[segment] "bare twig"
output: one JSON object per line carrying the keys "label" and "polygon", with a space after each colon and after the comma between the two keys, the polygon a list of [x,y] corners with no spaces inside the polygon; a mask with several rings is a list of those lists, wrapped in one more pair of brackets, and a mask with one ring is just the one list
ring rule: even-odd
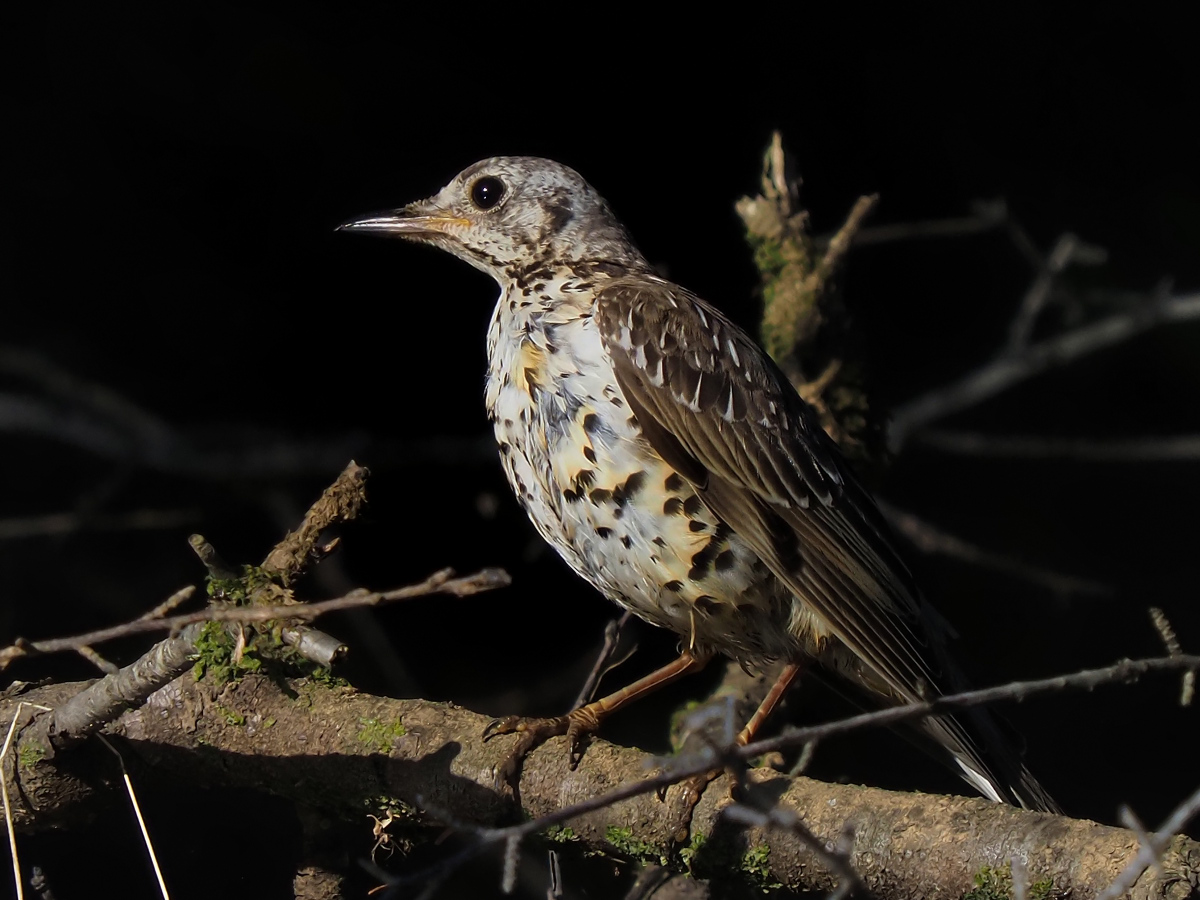
{"label": "bare twig", "polygon": [[1036,695],[1073,690],[1091,690],[1104,684],[1131,683],[1148,674],[1193,670],[1200,667],[1200,655],[1145,658],[1137,660],[1124,659],[1110,666],[1042,679],[1014,682],[1004,685],[946,695],[931,701],[911,703],[865,713],[821,725],[787,729],[779,736],[758,741],[747,745],[739,751],[748,759],[760,754],[802,745],[812,740],[820,740],[868,727],[889,727],[896,724],[956,710],[1010,700],[1022,700]]}
{"label": "bare twig", "polygon": [[1181,832],[1188,822],[1200,812],[1200,787],[1178,805],[1161,825],[1156,834],[1142,838],[1138,855],[1112,884],[1098,896],[1097,900],[1116,900],[1124,895],[1147,868],[1157,863],[1175,835]]}
{"label": "bare twig", "polygon": [[[85,382],[45,357],[17,347],[0,346],[0,370],[32,382],[43,395],[0,392],[0,432],[34,434],[76,447],[93,455],[164,472],[217,481],[326,473],[342,465],[344,461],[370,449],[372,458],[381,463],[439,465],[481,464],[495,459],[495,445],[491,438],[465,439],[443,435],[418,440],[378,441],[361,432],[320,441],[264,432],[259,427],[243,441],[225,428],[222,450],[203,445],[104,385]],[[74,514],[38,520],[11,520],[0,524],[0,538],[6,537],[4,526],[11,526],[15,537],[32,536],[40,529],[56,533],[77,528],[80,520]],[[86,527],[170,527],[147,519],[135,526],[136,519],[116,516],[89,520]]]}
{"label": "bare twig", "polygon": [[113,674],[118,671],[118,667],[113,663],[107,660],[90,646],[85,645],[77,648],[79,655],[92,664],[105,674]]}
{"label": "bare twig", "polygon": [[118,514],[83,516],[75,512],[46,514],[37,516],[11,518],[0,520],[0,540],[11,540],[65,535],[83,531],[107,531],[162,530],[184,527],[199,519],[200,513],[194,510],[154,510],[148,509]]}
{"label": "bare twig", "polygon": [[1074,594],[1112,595],[1113,590],[1106,585],[1090,580],[1057,572],[988,550],[945,531],[912,513],[878,500],[878,505],[892,527],[924,553],[943,555],[1042,586],[1056,593],[1067,595]]}
{"label": "bare twig", "polygon": [[[1175,632],[1164,612],[1156,607],[1150,607],[1149,612],[1153,623],[1163,641],[1169,656],[1182,656],[1182,649]],[[1180,706],[1186,707],[1191,705],[1195,690],[1196,670],[1189,670],[1184,673],[1182,680],[1180,700]]]}
{"label": "bare twig", "polygon": [[141,618],[146,619],[157,619],[165,616],[174,609],[186,602],[195,594],[196,589],[194,585],[188,585],[177,591],[153,609],[144,614]]}
{"label": "bare twig", "polygon": [[1038,271],[1019,308],[1010,326],[1008,352],[1019,353],[1027,344],[1038,318],[1049,299],[1054,280],[1072,264],[1095,265],[1103,263],[1107,258],[1106,252],[1101,248],[1086,244],[1074,234],[1067,233],[1060,236],[1044,261],[1038,257],[1036,263]]}
{"label": "bare twig", "polygon": [[106,739],[100,734],[100,742],[115,755],[119,763],[127,794],[138,823],[139,829],[155,873],[161,895],[164,900],[169,900],[169,894],[161,868],[147,827],[131,780],[125,765],[124,759],[118,750]]}
{"label": "bare twig", "polygon": [[383,592],[354,592],[342,597],[320,602],[274,606],[213,608],[175,616],[153,619],[141,619],[71,637],[34,641],[19,640],[6,648],[0,649],[0,671],[16,658],[36,653],[41,654],[73,650],[83,645],[97,644],[137,634],[180,630],[192,625],[208,622],[252,623],[279,620],[309,621],[331,612],[395,602],[433,594],[447,594],[461,597],[506,586],[512,581],[502,569],[488,568],[466,576],[456,577],[451,569],[441,570],[420,583]]}
{"label": "bare twig", "polygon": [[1127,438],[1053,438],[1030,435],[995,435],[949,429],[931,428],[914,435],[912,439],[920,444],[940,451],[962,455],[996,458],[1055,459],[1110,463],[1177,462],[1192,462],[1200,460],[1200,435],[1150,436]]}
{"label": "bare twig", "polygon": [[1021,353],[1004,355],[989,362],[958,380],[910,400],[894,409],[889,435],[889,447],[897,453],[915,433],[935,421],[978,404],[1040,374],[1128,340],[1157,326],[1200,318],[1200,293],[1156,299],[1138,309],[1111,315],[1039,342],[1027,345]]}
{"label": "bare twig", "polygon": [[1007,204],[1002,200],[976,201],[970,216],[914,222],[872,226],[861,229],[855,237],[854,243],[858,247],[907,240],[938,239],[976,235],[1001,228],[1009,219]]}
{"label": "bare twig", "polygon": [[[610,620],[605,627],[603,643],[595,662],[571,708],[576,709],[590,702],[603,676],[627,659],[629,654],[621,659],[614,661],[613,656],[619,644],[623,629],[632,616],[627,609],[618,619]],[[636,645],[630,653],[636,650]]]}

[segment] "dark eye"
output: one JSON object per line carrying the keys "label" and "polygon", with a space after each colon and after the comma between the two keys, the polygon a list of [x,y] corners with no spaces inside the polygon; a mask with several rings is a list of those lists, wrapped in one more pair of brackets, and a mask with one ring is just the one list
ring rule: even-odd
{"label": "dark eye", "polygon": [[471,200],[479,209],[486,210],[492,208],[501,200],[505,193],[505,185],[500,179],[492,176],[486,176],[475,181],[471,189]]}

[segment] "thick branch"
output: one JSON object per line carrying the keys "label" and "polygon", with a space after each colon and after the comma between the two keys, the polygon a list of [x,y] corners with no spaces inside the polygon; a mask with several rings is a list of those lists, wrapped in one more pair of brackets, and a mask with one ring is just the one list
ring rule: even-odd
{"label": "thick branch", "polygon": [[[299,681],[288,694],[269,678],[255,676],[221,688],[184,676],[153,695],[143,708],[128,712],[111,727],[164,778],[266,790],[338,816],[361,816],[365,846],[372,831],[368,817],[382,802],[406,811],[407,825],[418,828],[437,824],[422,808],[486,827],[518,819],[510,797],[497,793],[493,781],[509,750],[512,739],[478,740],[488,719],[448,704],[390,700]],[[855,834],[849,861],[877,896],[961,896],[982,866],[1004,866],[1014,856],[1024,860],[1031,879],[1054,878],[1055,889],[1079,898],[1095,896],[1135,858],[1139,844],[1134,832],[970,799],[889,792],[870,788],[827,784],[755,769],[743,802],[766,809],[777,805],[799,812],[807,829],[832,846],[848,826]],[[668,854],[679,811],[680,789],[671,787],[663,803],[654,798],[655,788],[678,774],[645,780],[652,759],[641,752],[595,741],[577,771],[568,771],[564,739],[554,740],[528,757],[519,791],[527,817],[561,816],[573,804],[570,827],[584,847],[615,853],[608,826],[631,824],[643,852]],[[776,829],[743,831],[718,818],[718,808],[728,801],[729,782],[722,778],[708,789],[697,810],[693,828],[708,837],[700,852],[736,863],[747,850],[765,848],[771,878],[794,888],[827,890],[835,880],[794,834]],[[1183,896],[1179,888],[1192,887],[1200,845],[1178,837],[1166,854],[1160,872],[1147,871],[1133,888],[1134,897]],[[10,792],[22,802],[15,812],[19,828],[30,829],[57,819],[63,812],[29,800],[57,796],[52,784],[59,776],[51,760],[14,768],[25,789]],[[44,739],[45,715],[23,728],[16,757],[33,759],[19,748]],[[11,717],[17,698],[0,700],[0,716]],[[38,689],[19,698],[34,703],[45,700]],[[519,826],[522,832],[546,826],[546,821]],[[61,699],[63,686],[48,687]]]}

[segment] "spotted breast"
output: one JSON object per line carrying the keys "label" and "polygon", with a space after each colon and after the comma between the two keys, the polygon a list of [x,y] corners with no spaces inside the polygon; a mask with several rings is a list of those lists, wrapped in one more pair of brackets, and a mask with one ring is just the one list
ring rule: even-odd
{"label": "spotted breast", "polygon": [[749,546],[710,511],[687,480],[653,450],[615,379],[592,312],[598,283],[604,274],[577,267],[553,273],[544,281],[508,288],[499,300],[489,327],[486,402],[509,483],[540,533],[576,571],[610,599],[652,623],[680,633],[685,645],[705,654],[720,650],[752,663],[793,654],[795,641],[777,623],[787,622],[791,598]]}

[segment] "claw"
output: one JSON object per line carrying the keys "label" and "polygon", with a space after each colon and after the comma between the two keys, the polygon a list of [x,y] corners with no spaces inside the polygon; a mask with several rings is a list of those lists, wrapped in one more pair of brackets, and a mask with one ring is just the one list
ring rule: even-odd
{"label": "claw", "polygon": [[496,788],[501,791],[506,784],[516,790],[519,786],[519,778],[525,757],[531,752],[552,737],[567,733],[574,742],[572,746],[571,768],[574,769],[577,761],[574,744],[578,744],[580,728],[576,727],[576,720],[568,716],[552,718],[528,718],[520,716],[510,716],[490,722],[484,729],[481,739],[485,742],[498,735],[517,734],[521,736],[496,774]]}
{"label": "claw", "polygon": [[585,750],[586,740],[590,732],[576,720],[572,719],[567,728],[568,752],[568,766],[571,771],[575,771],[582,759]]}
{"label": "claw", "polygon": [[504,718],[492,720],[485,728],[482,735],[482,740],[485,742],[498,735],[513,733],[516,730],[519,723],[519,717],[515,716],[509,716]]}

